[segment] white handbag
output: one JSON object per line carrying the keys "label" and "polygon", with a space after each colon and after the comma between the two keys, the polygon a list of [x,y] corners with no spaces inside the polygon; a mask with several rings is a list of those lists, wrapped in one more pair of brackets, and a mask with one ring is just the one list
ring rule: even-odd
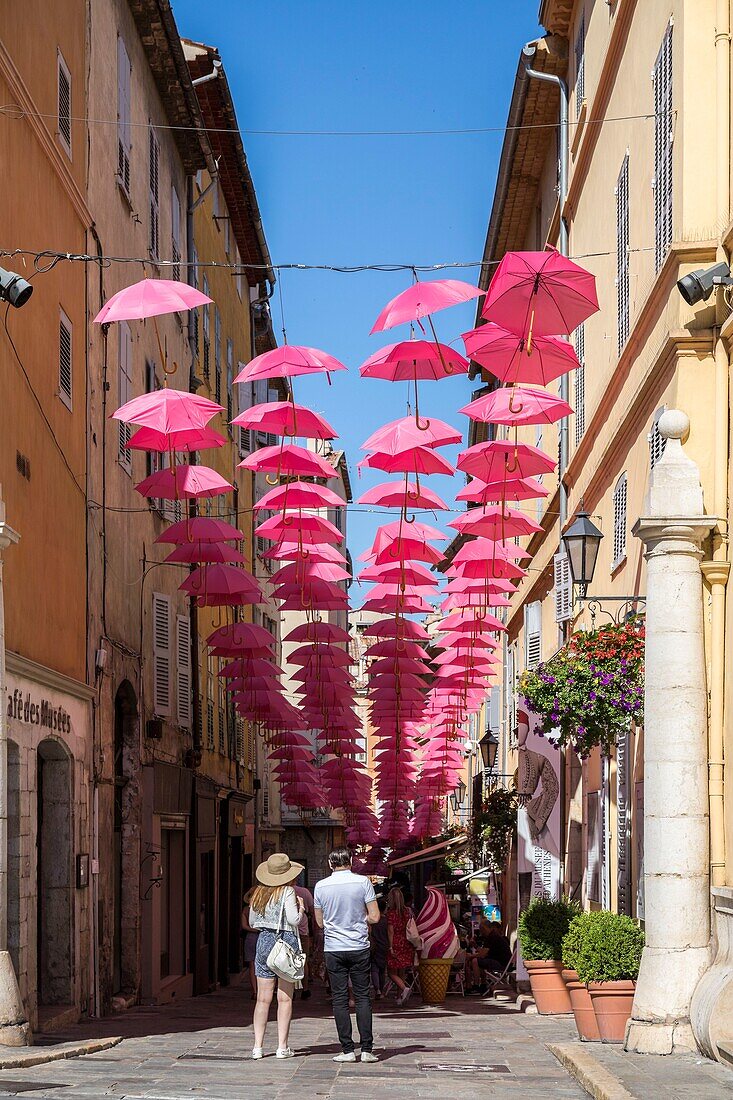
{"label": "white handbag", "polygon": [[299,932],[296,924],[295,931],[298,946],[297,951],[284,939],[285,928],[284,923],[285,895],[284,892],[278,923],[275,942],[267,958],[266,965],[277,977],[290,982],[300,982],[304,976],[306,957],[302,949]]}

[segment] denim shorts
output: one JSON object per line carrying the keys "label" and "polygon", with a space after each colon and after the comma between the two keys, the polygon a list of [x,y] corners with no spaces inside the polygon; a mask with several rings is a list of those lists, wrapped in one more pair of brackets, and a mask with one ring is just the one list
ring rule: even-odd
{"label": "denim shorts", "polygon": [[[258,937],[255,961],[255,973],[258,978],[269,979],[274,979],[278,976],[267,966],[267,959],[279,934],[270,929],[262,929]],[[285,941],[297,950],[298,945],[295,933],[286,930],[282,936]]]}

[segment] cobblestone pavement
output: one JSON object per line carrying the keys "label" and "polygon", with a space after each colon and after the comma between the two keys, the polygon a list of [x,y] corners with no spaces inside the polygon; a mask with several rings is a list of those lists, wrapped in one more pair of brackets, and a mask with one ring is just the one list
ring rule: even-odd
{"label": "cobblestone pavement", "polygon": [[290,1060],[275,1060],[276,1033],[272,1021],[268,1029],[265,1058],[257,1063],[250,1060],[252,1003],[248,992],[238,987],[163,1008],[137,1008],[111,1019],[84,1022],[44,1042],[62,1042],[109,1035],[124,1035],[122,1044],[97,1054],[28,1068],[0,1071],[0,1095],[26,1095],[39,1098],[114,1098],[121,1100],[179,1100],[200,1097],[210,1100],[270,1100],[281,1097],[328,1097],[337,1100],[375,1100],[405,1097],[481,1098],[521,1096],[527,1100],[586,1096],[546,1048],[545,1042],[565,1042],[575,1034],[571,1019],[521,1014],[511,1007],[451,995],[443,1006],[424,1007],[417,997],[402,1009],[387,1001],[375,1005],[375,1051],[380,1057],[378,1064],[335,1064],[331,1058],[339,1049],[329,1004],[320,992],[306,1002],[296,1000],[291,1042],[297,1056]]}

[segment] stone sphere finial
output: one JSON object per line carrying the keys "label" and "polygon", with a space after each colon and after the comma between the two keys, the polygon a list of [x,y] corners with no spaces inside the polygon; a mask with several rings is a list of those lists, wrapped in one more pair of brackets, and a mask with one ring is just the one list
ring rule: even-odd
{"label": "stone sphere finial", "polygon": [[658,423],[658,428],[661,436],[665,439],[672,439],[681,440],[687,436],[690,426],[690,420],[686,413],[680,410],[674,409],[667,409],[660,417]]}

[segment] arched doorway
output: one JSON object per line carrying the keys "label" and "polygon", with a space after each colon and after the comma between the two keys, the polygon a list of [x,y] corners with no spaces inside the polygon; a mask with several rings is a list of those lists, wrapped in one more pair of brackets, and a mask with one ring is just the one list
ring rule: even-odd
{"label": "arched doorway", "polygon": [[120,685],[115,696],[114,711],[114,805],[113,898],[114,918],[112,932],[112,994],[133,994],[137,992],[138,951],[139,833],[139,785],[140,763],[137,697],[131,683],[125,679]]}
{"label": "arched doorway", "polygon": [[48,739],[39,743],[37,763],[37,976],[38,999],[40,1005],[69,1005],[73,1003],[73,980],[72,915],[73,911],[71,761],[67,748],[59,741]]}

